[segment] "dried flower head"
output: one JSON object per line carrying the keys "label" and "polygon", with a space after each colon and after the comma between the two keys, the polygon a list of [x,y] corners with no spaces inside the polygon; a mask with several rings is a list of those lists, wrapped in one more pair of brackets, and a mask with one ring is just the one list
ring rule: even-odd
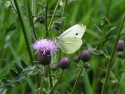
{"label": "dried flower head", "polygon": [[68,57],[64,57],[61,59],[60,60],[58,63],[59,67],[63,69],[68,69],[70,65],[70,59]]}
{"label": "dried flower head", "polygon": [[117,47],[117,51],[123,51],[124,49],[124,41],[123,40],[119,40],[118,43]]}
{"label": "dried flower head", "polygon": [[52,55],[54,53],[56,56],[57,47],[55,43],[53,43],[55,42],[48,39],[42,39],[38,41],[37,39],[33,45],[32,44],[33,49],[37,50],[36,53],[39,53],[37,52],[42,51],[42,54],[45,54],[47,52],[45,51],[50,51],[50,55]]}
{"label": "dried flower head", "polygon": [[90,60],[91,58],[91,52],[88,50],[83,50],[82,52],[81,50],[80,57],[83,62],[86,62]]}

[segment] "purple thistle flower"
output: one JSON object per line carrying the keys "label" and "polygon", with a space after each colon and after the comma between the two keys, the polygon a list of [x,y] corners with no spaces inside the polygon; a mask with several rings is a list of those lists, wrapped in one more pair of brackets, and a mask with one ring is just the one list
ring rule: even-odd
{"label": "purple thistle flower", "polygon": [[117,51],[123,51],[124,49],[124,41],[123,40],[119,40],[118,43],[117,47]]}
{"label": "purple thistle flower", "polygon": [[52,55],[54,53],[56,56],[57,47],[55,43],[53,43],[55,42],[48,39],[42,39],[38,41],[37,39],[34,44],[32,46],[33,49],[37,50],[36,53],[39,53],[37,52],[42,51],[42,55],[43,53],[45,56],[46,51],[50,51],[50,55]]}
{"label": "purple thistle flower", "polygon": [[50,51],[46,51],[44,55],[42,50],[41,52],[40,50],[38,58],[39,59],[39,63],[45,66],[46,65],[50,64],[51,60],[51,56]]}

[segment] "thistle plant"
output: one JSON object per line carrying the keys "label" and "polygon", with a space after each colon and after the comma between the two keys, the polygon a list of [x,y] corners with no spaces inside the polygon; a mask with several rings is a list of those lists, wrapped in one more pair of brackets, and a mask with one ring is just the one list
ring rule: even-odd
{"label": "thistle plant", "polygon": [[[124,36],[125,32],[124,27],[125,15],[122,21],[120,27],[119,26],[123,12],[125,8],[124,4],[125,2],[124,0],[118,1],[116,2],[111,0],[107,1],[100,0],[95,1],[93,6],[90,5],[93,4],[93,0],[88,1],[80,0],[55,0],[57,1],[49,0],[21,0],[0,0],[0,32],[0,52],[0,94],[15,94],[19,93],[24,94],[26,93],[31,94],[79,94],[83,93],[86,94],[125,94],[125,83],[124,85],[125,80],[124,73],[125,65],[124,54],[125,40]],[[119,6],[122,6],[119,11]]]}

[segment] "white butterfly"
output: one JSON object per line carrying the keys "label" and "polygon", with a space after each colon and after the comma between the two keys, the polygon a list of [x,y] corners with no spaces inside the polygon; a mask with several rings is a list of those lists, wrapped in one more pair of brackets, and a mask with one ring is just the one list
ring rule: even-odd
{"label": "white butterfly", "polygon": [[57,37],[55,42],[58,47],[65,53],[71,54],[78,50],[80,48],[82,44],[82,40],[81,39],[84,34],[85,30],[86,30],[86,26],[85,26],[82,24],[77,24],[73,26],[65,31],[58,37]]}

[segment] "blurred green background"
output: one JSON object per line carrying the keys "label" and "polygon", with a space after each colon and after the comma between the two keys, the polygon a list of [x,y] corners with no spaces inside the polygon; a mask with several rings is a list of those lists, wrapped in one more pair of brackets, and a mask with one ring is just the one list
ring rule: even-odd
{"label": "blurred green background", "polygon": [[[118,31],[125,9],[125,0],[68,0],[67,8],[66,11],[65,26],[64,30],[65,30],[71,26],[82,23],[83,24],[87,26],[87,29],[85,34],[83,37],[84,41],[85,40],[94,47],[95,47],[99,44],[100,40],[100,34],[99,32],[92,22],[91,22],[89,18],[92,18],[97,25],[100,26],[100,24],[102,16],[105,16],[109,19],[109,23],[108,28],[115,27],[117,28],[113,30],[112,35],[116,35]],[[9,69],[13,69],[15,70],[14,64],[15,62],[20,65],[20,60],[24,60],[25,61],[27,65],[31,65],[25,41],[20,23],[18,17],[8,0],[0,0],[0,79],[5,78],[9,79],[9,80],[13,78],[10,74]],[[107,64],[107,63],[106,59],[102,56],[98,56],[92,55],[91,61],[90,62],[91,66],[89,70],[88,71],[88,76],[80,78],[74,94],[82,94],[83,91],[84,93],[85,94],[100,94],[101,89],[102,87],[102,83],[105,76],[105,72]],[[67,91],[71,91],[72,87],[80,69],[77,65],[72,59],[74,55],[79,54],[81,50],[86,49],[86,48],[87,47],[83,46],[77,52],[71,55],[67,55],[67,54],[64,56],[68,56],[71,60],[71,68],[65,71],[61,81],[58,85],[56,89],[59,90],[60,94],[66,94]],[[124,71],[123,74],[122,81],[119,86],[119,90],[115,90],[115,86],[117,85],[117,81],[120,74],[119,73],[119,67],[116,67],[111,74],[111,75],[110,79],[108,83],[108,87],[105,94],[124,94],[125,92],[125,82]],[[31,89],[27,90],[26,87],[28,86],[26,82],[14,88],[10,88],[7,92],[7,94],[33,94],[32,90]],[[38,39],[46,38],[45,37],[45,24],[41,24],[38,22],[36,23],[35,24],[35,28],[37,35]],[[30,1],[31,5],[31,9],[33,13],[33,17],[37,15],[41,12],[43,12],[44,8],[37,4],[31,0]],[[26,21],[28,28],[29,26],[29,22],[27,16],[27,8],[25,0],[20,0],[19,3],[20,7],[23,12],[24,17],[27,19]],[[111,53],[115,40],[115,38],[112,38],[105,44],[108,49],[109,54]],[[49,0],[48,9],[49,11],[53,11],[56,5],[57,1],[58,0]],[[60,31],[53,28],[49,34],[49,38],[57,37],[60,33]],[[64,6],[60,4],[60,5],[57,12],[61,14],[63,7]],[[121,59],[120,61],[115,54],[115,58],[114,58],[113,62],[116,62],[121,63]],[[34,84],[34,88],[37,89],[35,85],[35,82],[31,82]],[[53,20],[57,20],[61,17],[57,17]],[[49,22],[51,17],[48,17],[48,22]],[[125,39],[124,35],[123,37],[122,35],[121,39]],[[39,0],[37,1],[41,2],[44,0]],[[61,0],[62,4],[63,4],[64,0]],[[65,54],[62,54],[62,58],[63,56]],[[125,68],[125,65],[122,67]],[[28,35],[31,36],[33,35]]]}

